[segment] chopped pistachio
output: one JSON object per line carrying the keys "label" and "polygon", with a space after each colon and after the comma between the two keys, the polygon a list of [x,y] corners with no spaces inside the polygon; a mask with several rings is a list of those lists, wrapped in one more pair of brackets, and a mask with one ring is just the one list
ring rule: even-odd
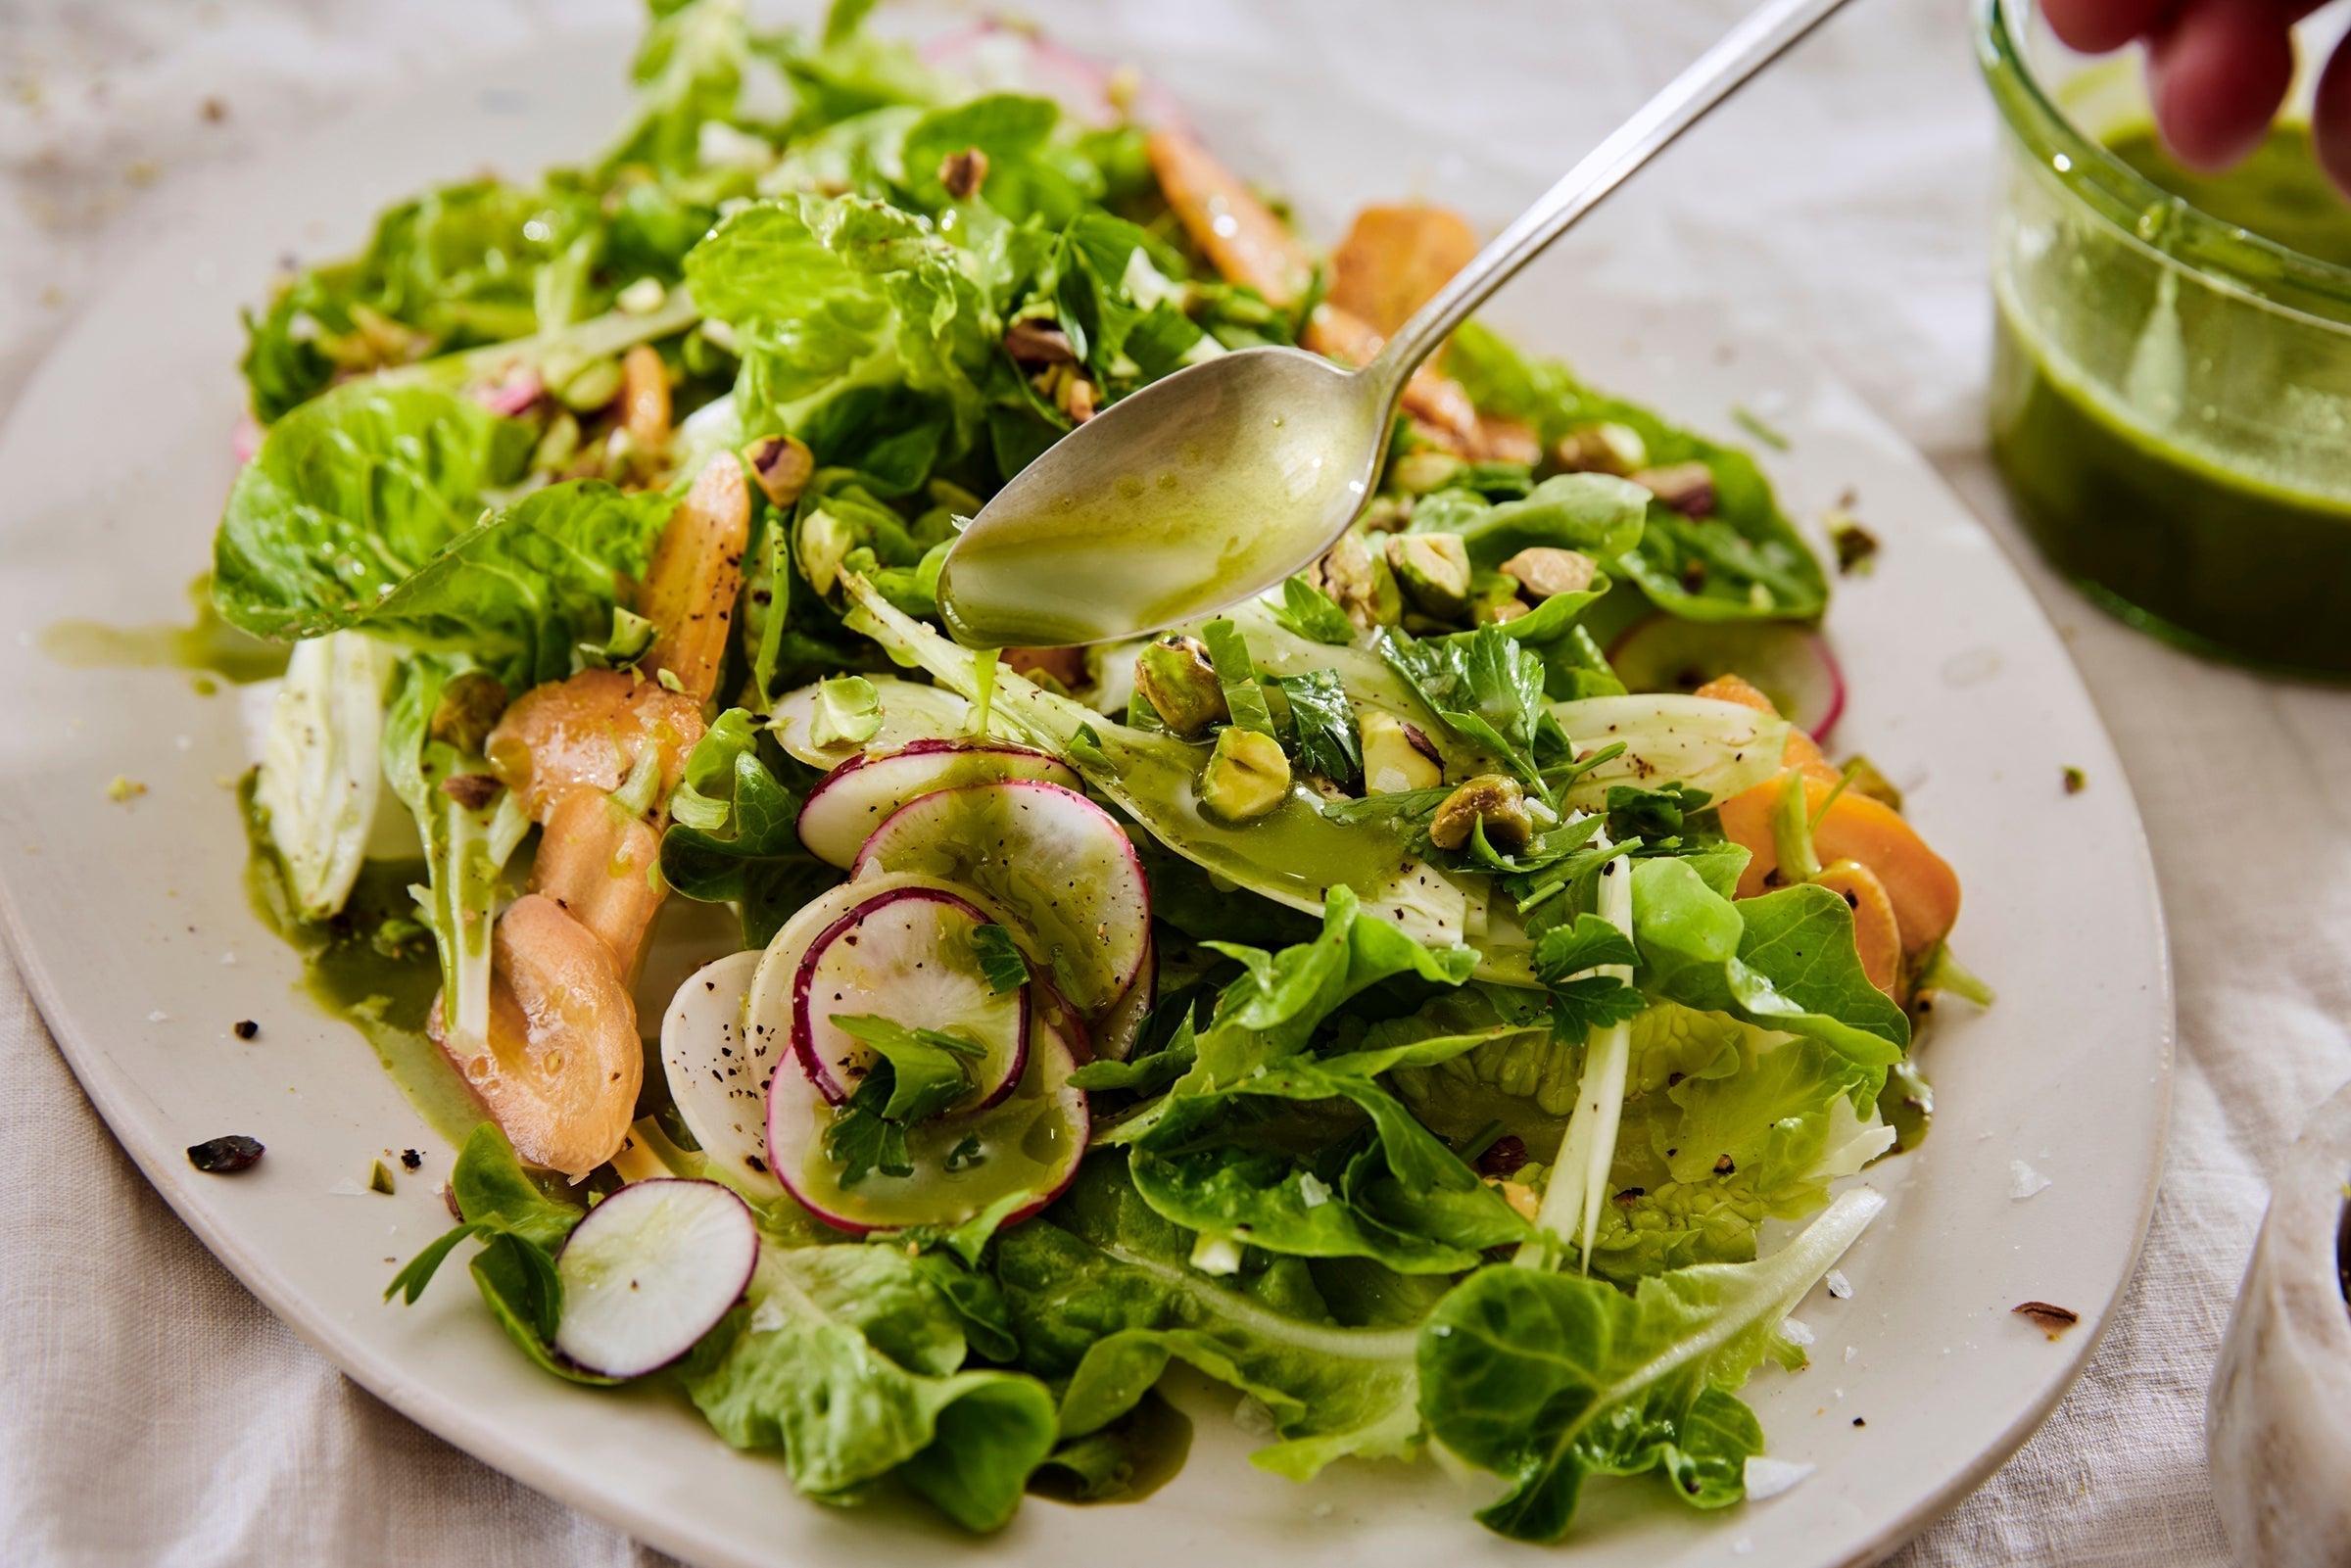
{"label": "chopped pistachio", "polygon": [[1431,842],[1444,849],[1460,849],[1468,843],[1475,829],[1482,823],[1487,843],[1502,854],[1515,854],[1531,843],[1534,824],[1518,783],[1502,775],[1481,775],[1463,784],[1440,804],[1429,829]]}
{"label": "chopped pistachio", "polygon": [[577,418],[568,410],[561,410],[550,424],[535,448],[531,462],[534,470],[554,470],[564,467],[578,451],[581,434]]}
{"label": "chopped pistachio", "polygon": [[1134,684],[1173,734],[1191,736],[1229,717],[1226,701],[1206,646],[1198,640],[1172,632],[1153,639],[1135,659]]}
{"label": "chopped pistachio", "polygon": [[1669,507],[1692,517],[1706,517],[1714,511],[1716,493],[1712,472],[1703,462],[1692,461],[1658,468],[1644,468],[1630,475],[1632,482],[1649,490]]}
{"label": "chopped pistachio", "polygon": [[1607,422],[1586,426],[1565,435],[1555,445],[1554,457],[1560,469],[1570,472],[1595,472],[1626,477],[1647,465],[1648,453],[1645,442],[1638,432],[1622,423]]}
{"label": "chopped pistachio", "polygon": [[847,524],[820,507],[802,520],[795,544],[795,552],[802,572],[818,594],[830,594],[837,582],[843,562],[856,542]]}
{"label": "chopped pistachio", "polygon": [[508,705],[509,695],[500,679],[486,672],[475,670],[459,674],[448,682],[428,722],[428,735],[469,756],[481,755],[490,734]]}
{"label": "chopped pistachio", "polygon": [[1518,598],[1513,597],[1509,599],[1482,601],[1476,607],[1475,621],[1480,626],[1507,624],[1531,612],[1530,606]]}
{"label": "chopped pistachio", "polygon": [[1388,476],[1393,488],[1409,495],[1421,495],[1439,488],[1455,477],[1463,466],[1463,460],[1452,453],[1432,449],[1405,453],[1390,464]]}
{"label": "chopped pistachio", "polygon": [[1237,822],[1253,820],[1273,811],[1289,794],[1291,780],[1289,762],[1276,739],[1257,732],[1228,727],[1221,732],[1199,786],[1202,803],[1219,817]]}
{"label": "chopped pistachio", "polygon": [[1017,363],[1027,367],[1073,363],[1077,357],[1074,346],[1064,330],[1050,318],[1033,317],[1016,321],[1007,329],[1003,340],[1006,353]]}
{"label": "chopped pistachio", "polygon": [[787,509],[794,504],[814,472],[811,450],[800,440],[787,435],[769,435],[752,444],[744,454],[753,479],[774,506]]}
{"label": "chopped pistachio", "polygon": [[378,1194],[391,1195],[395,1191],[393,1175],[380,1159],[373,1163],[368,1184],[370,1190]]}
{"label": "chopped pistachio", "polygon": [[1538,601],[1558,594],[1582,592],[1591,586],[1598,569],[1592,558],[1580,552],[1558,547],[1532,546],[1519,551],[1501,564],[1500,572],[1514,580],[1527,597]]}
{"label": "chopped pistachio", "polygon": [[1414,726],[1384,711],[1366,709],[1359,718],[1367,794],[1378,794],[1432,787],[1442,782],[1442,762],[1432,743]]}
{"label": "chopped pistachio", "polygon": [[582,412],[596,411],[608,404],[621,390],[623,374],[619,361],[613,357],[592,361],[555,389],[559,400],[571,409]]}
{"label": "chopped pistachio", "polygon": [[1373,549],[1361,534],[1352,531],[1341,537],[1309,574],[1309,579],[1342,608],[1352,624],[1363,630],[1400,622],[1403,613],[1403,597],[1383,553]]}
{"label": "chopped pistachio", "polygon": [[986,177],[989,166],[986,153],[974,145],[943,158],[937,171],[939,180],[951,199],[958,202],[968,200],[979,192]]}
{"label": "chopped pistachio", "polygon": [[878,734],[883,723],[878,690],[868,679],[852,675],[821,680],[809,724],[809,742],[821,748],[842,744],[862,744]]}
{"label": "chopped pistachio", "polygon": [[1442,620],[1460,618],[1467,608],[1471,573],[1465,546],[1458,534],[1431,533],[1389,536],[1385,556],[1405,596],[1424,613]]}

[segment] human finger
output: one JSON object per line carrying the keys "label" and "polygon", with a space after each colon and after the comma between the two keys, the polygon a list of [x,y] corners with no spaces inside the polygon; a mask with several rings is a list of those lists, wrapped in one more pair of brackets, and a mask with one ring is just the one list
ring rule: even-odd
{"label": "human finger", "polygon": [[2106,53],[2157,30],[2174,8],[2176,0],[2043,0],[2042,13],[2057,36],[2070,48],[2087,53]]}
{"label": "human finger", "polygon": [[2149,40],[2148,67],[2150,97],[2167,146],[2183,165],[2213,172],[2234,164],[2259,144],[2290,86],[2294,65],[2289,13],[2274,0],[2189,0]]}

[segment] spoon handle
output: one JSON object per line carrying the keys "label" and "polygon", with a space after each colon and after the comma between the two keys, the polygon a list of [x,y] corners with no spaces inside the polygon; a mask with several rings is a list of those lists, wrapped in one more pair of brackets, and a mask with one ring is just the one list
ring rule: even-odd
{"label": "spoon handle", "polygon": [[1395,333],[1366,371],[1392,401],[1413,371],[1490,295],[1659,151],[1673,141],[1847,2],[1843,0],[1767,0],[1613,132],[1497,237]]}

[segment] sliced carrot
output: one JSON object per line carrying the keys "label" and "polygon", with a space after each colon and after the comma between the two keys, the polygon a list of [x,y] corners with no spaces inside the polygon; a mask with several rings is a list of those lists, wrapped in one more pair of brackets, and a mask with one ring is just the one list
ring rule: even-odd
{"label": "sliced carrot", "polygon": [[1844,860],[1828,866],[1815,881],[1844,897],[1853,912],[1855,944],[1864,973],[1872,984],[1892,998],[1896,992],[1902,957],[1899,926],[1885,886],[1868,867],[1856,861]]}
{"label": "sliced carrot", "polygon": [[1249,187],[1191,137],[1179,131],[1160,130],[1148,137],[1145,150],[1164,194],[1193,243],[1226,280],[1252,288],[1276,308],[1287,309],[1305,297],[1313,276],[1313,261],[1306,247]]}
{"label": "sliced carrot", "polygon": [[1358,213],[1347,234],[1331,258],[1329,303],[1364,319],[1382,336],[1392,335],[1477,254],[1477,235],[1457,213],[1424,204],[1367,207]]}
{"label": "sliced carrot", "polygon": [[[1838,788],[1840,775],[1803,732],[1793,729],[1783,762],[1803,773],[1816,853],[1824,863],[1850,859],[1870,869],[1881,882],[1897,921],[1902,951],[1915,955],[1945,937],[1958,916],[1961,890],[1956,875],[1898,813],[1878,800]],[[1776,886],[1777,857],[1769,821],[1786,777],[1784,773],[1719,805],[1724,834],[1750,851],[1751,858],[1736,891],[1739,897],[1753,897]],[[1733,674],[1705,683],[1697,694],[1774,712],[1767,696]]]}

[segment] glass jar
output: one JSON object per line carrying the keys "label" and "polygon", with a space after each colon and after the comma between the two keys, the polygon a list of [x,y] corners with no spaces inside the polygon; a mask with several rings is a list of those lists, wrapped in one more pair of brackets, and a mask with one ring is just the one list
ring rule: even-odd
{"label": "glass jar", "polygon": [[[2151,120],[2135,59],[2086,60],[2055,42],[2033,0],[1978,0],[1978,56],[2006,126],[1991,270],[1997,319],[1991,404],[1991,449],[2024,524],[2049,562],[2126,621],[2194,649],[2293,674],[2351,679],[2351,268],[2288,247],[2206,213],[2149,180],[2110,148]],[[2321,202],[2301,213],[2325,231],[2336,214]],[[2343,209],[2342,232],[2351,246],[2351,208]]]}

